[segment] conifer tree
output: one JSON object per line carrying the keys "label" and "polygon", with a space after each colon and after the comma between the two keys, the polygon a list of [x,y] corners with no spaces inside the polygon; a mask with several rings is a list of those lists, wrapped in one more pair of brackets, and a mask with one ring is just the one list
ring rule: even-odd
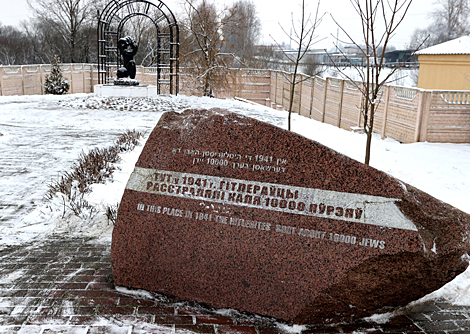
{"label": "conifer tree", "polygon": [[62,71],[59,65],[59,58],[56,54],[51,62],[51,74],[46,77],[45,82],[45,93],[47,94],[62,95],[67,93],[70,87],[68,81],[64,79],[62,75]]}

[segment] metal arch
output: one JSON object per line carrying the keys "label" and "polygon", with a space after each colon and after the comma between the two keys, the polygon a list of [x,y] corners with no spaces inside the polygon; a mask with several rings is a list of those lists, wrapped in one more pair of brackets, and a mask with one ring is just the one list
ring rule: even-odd
{"label": "metal arch", "polygon": [[[163,16],[168,22],[170,50],[170,64],[166,64],[170,71],[169,79],[163,79],[160,77],[160,84],[170,84],[170,93],[177,92],[178,82],[178,52],[179,54],[178,36],[179,30],[173,14],[160,0],[158,6],[148,1],[142,0],[129,0],[123,1],[113,0],[104,10],[100,18],[99,38],[100,50],[100,73],[100,80],[109,81],[109,64],[106,64],[105,61],[109,62],[110,55],[114,55],[117,61],[117,49],[110,46],[111,35],[115,35],[117,40],[120,32],[117,27],[112,27],[113,21],[122,20],[117,13],[127,6],[128,13],[133,13],[136,15],[141,15],[144,13],[140,11],[131,12],[130,7],[134,10],[133,3],[145,3],[145,14],[149,13],[152,9],[156,8],[159,16],[159,21]],[[155,22],[159,30],[158,22]],[[159,69],[158,74],[162,73]],[[116,66],[118,65],[116,60]],[[162,65],[160,62],[158,65]]]}
{"label": "metal arch", "polygon": [[152,21],[152,22],[155,26],[157,30],[157,37],[159,33],[160,35],[160,28],[153,18],[152,18],[146,14],[140,14],[132,13],[123,18],[120,22],[117,29],[118,33],[117,40],[118,40],[122,37],[122,33],[121,35],[124,25],[132,18],[138,16],[142,16],[146,17]]}
{"label": "metal arch", "polygon": [[[157,87],[159,94],[164,90],[170,94],[177,94],[179,83],[179,28],[175,17],[172,11],[160,0],[112,0],[106,6],[99,16],[97,33],[98,41],[98,82],[101,84],[110,83],[112,79],[110,77],[110,68],[113,66],[119,66],[119,56],[117,48],[117,41],[121,36],[123,27],[127,21],[136,16],[145,16],[155,25],[157,32]],[[167,42],[168,48],[163,50],[162,41]],[[150,14],[156,14],[154,19]],[[124,14],[122,18],[119,14]]]}
{"label": "metal arch", "polygon": [[168,10],[169,13],[174,22],[176,22],[175,16],[169,8],[160,0],[155,0],[159,3],[158,5],[154,4],[151,0],[112,0],[105,8],[103,12],[102,18],[105,19],[109,17],[115,15],[118,9],[122,8],[134,3],[143,3],[147,4],[147,14],[151,7],[152,6],[157,7],[163,14],[162,8]]}

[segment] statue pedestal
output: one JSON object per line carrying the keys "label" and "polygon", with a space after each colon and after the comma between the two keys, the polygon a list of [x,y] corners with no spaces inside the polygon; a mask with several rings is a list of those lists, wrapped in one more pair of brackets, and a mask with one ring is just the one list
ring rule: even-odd
{"label": "statue pedestal", "polygon": [[127,86],[113,85],[108,84],[104,85],[104,84],[94,85],[94,93],[99,96],[116,97],[154,97],[158,95],[157,91],[157,87],[152,85]]}

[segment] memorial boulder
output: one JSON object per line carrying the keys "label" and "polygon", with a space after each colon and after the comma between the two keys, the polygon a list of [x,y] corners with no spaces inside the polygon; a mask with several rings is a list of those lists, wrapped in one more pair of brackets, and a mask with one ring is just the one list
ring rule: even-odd
{"label": "memorial boulder", "polygon": [[120,205],[112,242],[112,265],[116,285],[149,290],[211,305],[218,308],[230,308],[274,317],[291,323],[306,324],[347,321],[402,306],[437,289],[465,270],[468,265],[470,219],[468,215],[389,175],[351,159],[318,143],[268,124],[223,110],[188,110],[182,113],[165,113],[151,134],[129,180]]}

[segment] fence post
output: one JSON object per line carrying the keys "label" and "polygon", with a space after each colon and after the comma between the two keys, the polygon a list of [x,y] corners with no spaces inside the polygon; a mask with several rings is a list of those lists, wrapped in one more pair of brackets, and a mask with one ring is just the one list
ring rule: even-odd
{"label": "fence post", "polygon": [[41,95],[44,95],[44,91],[43,78],[43,65],[39,65],[39,75],[40,73],[39,77],[41,89]]}
{"label": "fence post", "polygon": [[94,93],[94,77],[93,73],[94,71],[93,64],[90,64],[90,92],[93,93]]}
{"label": "fence post", "polygon": [[287,75],[286,73],[283,81],[282,79],[282,107],[288,110],[289,108],[289,102],[287,102],[287,108],[286,105],[285,100],[286,100],[285,96],[286,86],[286,79],[287,81],[287,96],[290,96],[290,89],[289,80],[287,79]]}
{"label": "fence post", "polygon": [[285,85],[286,78],[285,77],[285,72],[282,73],[282,79],[281,77],[282,82],[282,86],[281,95],[280,94],[281,100],[280,105],[282,106],[284,110],[286,110],[284,100]]}
{"label": "fence post", "polygon": [[243,91],[242,87],[245,83],[244,78],[243,80],[243,75],[242,70],[238,70],[237,73],[238,91],[238,97],[242,98],[242,91]]}
{"label": "fence post", "polygon": [[299,91],[299,109],[298,114],[301,115],[302,113],[302,97],[303,81],[303,77],[300,73]]}
{"label": "fence post", "polygon": [[338,118],[337,127],[340,128],[341,128],[341,122],[342,112],[343,100],[344,88],[345,80],[341,80],[340,89],[340,100],[338,108]]}
{"label": "fence post", "polygon": [[231,83],[232,98],[235,98],[236,96],[237,89],[238,85],[238,79],[237,75],[238,75],[236,70],[230,70],[232,80]]}
{"label": "fence post", "polygon": [[389,86],[385,86],[385,102],[384,109],[383,122],[381,132],[381,139],[385,139],[386,135],[386,125],[388,117],[389,100],[390,96],[390,90],[393,89]]}
{"label": "fence post", "polygon": [[[290,73],[290,80],[288,86],[288,95],[289,97],[287,105],[289,106],[291,102],[290,100],[291,88],[293,91],[293,100],[296,98],[295,97],[295,91],[296,85],[293,85],[292,87],[293,77],[293,73]],[[294,102],[295,101],[292,101],[292,112],[294,109]]]}
{"label": "fence post", "polygon": [[324,92],[323,100],[322,111],[322,120],[323,124],[325,122],[326,104],[327,98],[327,94],[329,78],[327,78],[325,79]]}
{"label": "fence post", "polygon": [[25,84],[26,86],[24,72],[24,67],[23,65],[19,68],[21,68],[21,72],[22,84],[22,95],[25,95]]}
{"label": "fence post", "polygon": [[3,74],[4,74],[3,65],[0,70],[0,90],[1,96],[4,96],[4,89]]}
{"label": "fence post", "polygon": [[86,81],[85,68],[85,64],[82,63],[83,80],[83,93],[87,93],[86,88]]}
{"label": "fence post", "polygon": [[[363,106],[364,96],[360,88],[359,90],[361,94],[360,97],[359,111],[357,127],[361,127],[362,117],[362,112]],[[363,83],[360,85],[364,85]]]}
{"label": "fence post", "polygon": [[416,122],[414,138],[414,142],[421,142],[426,141],[429,116],[431,101],[431,92],[425,91],[418,91],[419,96],[418,107]]}
{"label": "fence post", "polygon": [[316,76],[311,78],[311,98],[309,110],[309,118],[312,118],[312,113],[313,105],[314,95],[316,80]]}
{"label": "fence post", "polygon": [[[69,91],[72,95],[74,92],[74,88],[73,71],[72,64],[69,64],[69,68],[70,76],[70,89]],[[52,72],[52,67],[51,70]],[[66,65],[65,63],[64,65]]]}
{"label": "fence post", "polygon": [[277,106],[277,89],[278,81],[277,83],[278,79],[278,73],[279,72],[275,71],[275,80],[274,91],[275,89],[274,96],[274,102]]}

